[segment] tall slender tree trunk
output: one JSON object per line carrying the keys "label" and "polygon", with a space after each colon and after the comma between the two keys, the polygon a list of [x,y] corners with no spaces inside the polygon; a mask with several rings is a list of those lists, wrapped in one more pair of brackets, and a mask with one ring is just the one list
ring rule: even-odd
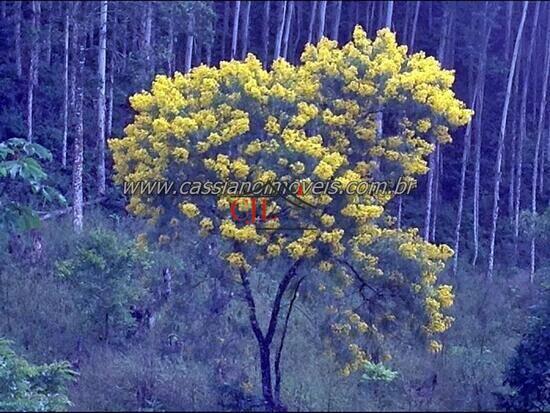
{"label": "tall slender tree trunk", "polygon": [[69,10],[70,4],[66,2],[65,7],[64,32],[64,69],[63,74],[64,86],[63,109],[63,130],[61,162],[63,167],[66,167],[67,163],[68,118],[69,81]]}
{"label": "tall slender tree trunk", "polygon": [[506,25],[505,44],[504,48],[506,61],[510,59],[511,37],[511,29],[513,13],[513,2],[511,1],[507,2],[506,15]]}
{"label": "tall slender tree trunk", "polygon": [[296,13],[296,22],[297,30],[295,36],[293,45],[291,51],[289,51],[288,59],[293,59],[290,61],[294,61],[296,56],[299,56],[299,50],[298,52],[299,47],[303,45],[301,42],[302,38],[302,28],[304,25],[304,19],[303,17],[305,9],[299,7],[295,7]]}
{"label": "tall slender tree trunk", "polygon": [[283,50],[282,54],[283,58],[287,59],[288,55],[288,46],[289,46],[291,26],[293,17],[294,7],[294,1],[290,1],[288,5],[288,9],[285,18],[285,25],[283,43]]}
{"label": "tall slender tree trunk", "polygon": [[[464,204],[464,198],[466,179],[466,173],[468,165],[468,161],[470,156],[472,129],[472,125],[473,119],[467,124],[464,140],[464,147],[462,156],[461,175],[459,194],[459,199],[457,217],[457,221],[455,229],[455,238],[454,249],[455,253],[453,257],[453,273],[456,274],[458,270],[459,251],[461,227]],[[482,93],[481,89],[484,83],[486,66],[487,53],[488,45],[492,29],[492,24],[489,20],[488,12],[489,2],[486,1],[484,6],[482,51],[481,51],[478,63],[478,70],[473,95],[471,99],[470,107],[474,109],[477,105],[477,101]]]}
{"label": "tall slender tree trunk", "polygon": [[[358,2],[352,2],[347,8],[348,13],[347,14],[347,18],[344,20],[348,22],[347,23],[344,28],[346,36],[342,38],[339,33],[339,40],[346,41],[350,39],[354,29],[355,25],[360,23],[359,9],[360,3]],[[339,28],[342,28],[342,21],[340,17]],[[342,10],[341,13],[342,16]]]}
{"label": "tall slender tree trunk", "polygon": [[229,20],[231,8],[230,7],[231,3],[229,1],[225,1],[224,3],[223,26],[222,40],[221,51],[221,55],[220,60],[221,60],[225,59],[226,55],[226,47],[227,41],[226,37],[228,32],[229,26]]}
{"label": "tall slender tree trunk", "polygon": [[98,133],[97,140],[98,159],[97,170],[97,179],[98,193],[103,196],[106,191],[105,151],[105,120],[106,98],[106,51],[107,29],[107,24],[108,2],[104,0],[101,3],[99,34],[98,65],[98,73],[99,83],[98,88],[97,129]]}
{"label": "tall slender tree trunk", "polygon": [[323,0],[319,1],[319,23],[317,35],[317,41],[318,41],[324,36],[325,32],[326,14],[326,10],[327,2],[326,0]]}
{"label": "tall slender tree trunk", "polygon": [[385,26],[391,30],[392,26],[393,8],[393,0],[388,0],[387,3],[386,15]]}
{"label": "tall slender tree trunk", "polygon": [[512,129],[510,147],[511,154],[510,155],[509,176],[508,199],[508,214],[511,224],[514,220],[515,175],[515,171],[517,151],[517,138],[518,128],[519,106],[519,94],[520,72],[519,67],[515,74],[514,84],[512,118],[511,122],[512,124]]}
{"label": "tall slender tree trunk", "polygon": [[501,169],[504,147],[504,140],[506,131],[508,111],[510,100],[517,59],[528,7],[528,2],[524,0],[522,15],[516,38],[508,76],[507,88],[503,108],[499,136],[497,154],[495,170],[494,201],[493,205],[492,222],[489,257],[488,276],[491,280],[494,273],[494,263],[496,236],[499,211],[500,186],[502,173]]}
{"label": "tall slender tree trunk", "polygon": [[249,41],[249,19],[251,3],[252,3],[250,0],[246,2],[246,4],[243,16],[243,27],[242,31],[243,33],[242,48],[241,59],[245,58],[248,51]]}
{"label": "tall slender tree trunk", "polygon": [[410,52],[412,53],[414,50],[415,41],[417,28],[417,24],[419,15],[420,7],[420,1],[416,1],[415,12],[412,26],[411,30],[410,41]]}
{"label": "tall slender tree trunk", "polygon": [[[453,33],[456,11],[452,3],[445,20],[443,40],[440,45],[442,48],[439,53],[441,65],[448,68],[452,68],[453,60],[453,46],[454,38]],[[434,187],[434,199],[432,225],[432,241],[435,241],[436,235],[437,221],[441,196],[441,184],[444,167],[444,148],[438,143],[436,143],[436,163],[437,167],[435,172]]]}
{"label": "tall slender tree trunk", "polygon": [[514,242],[515,258],[518,259],[519,228],[520,226],[520,217],[521,195],[522,184],[523,162],[523,147],[527,134],[527,100],[529,88],[529,77],[531,69],[533,50],[535,48],[536,34],[540,10],[540,2],[536,2],[533,20],[533,24],[530,35],[529,47],[527,49],[527,54],[526,63],[524,66],[524,72],[519,113],[519,135],[517,143],[516,160],[515,196],[514,215]]}
{"label": "tall slender tree trunk", "polygon": [[[550,69],[550,30],[546,31],[545,53],[543,78],[538,118],[537,133],[534,157],[533,166],[531,201],[531,211],[533,219],[536,217],[537,211],[537,183],[539,163],[539,153],[541,149],[542,137],[544,129],[544,125],[546,110],[548,84]],[[536,269],[536,237],[534,233],[535,228],[533,224],[531,238],[531,246],[530,250],[531,254],[531,264],[530,279],[533,283]]]}
{"label": "tall slender tree trunk", "polygon": [[206,62],[205,62],[207,66],[211,66],[212,60],[212,42],[210,41],[208,41],[203,44],[203,48],[205,49],[205,58]]}
{"label": "tall slender tree trunk", "polygon": [[426,205],[426,209],[425,213],[423,237],[425,241],[429,241],[431,225],[432,209],[433,191],[434,177],[434,173],[436,166],[435,155],[432,151],[428,159],[428,166],[429,168],[427,180]]}
{"label": "tall slender tree trunk", "polygon": [[480,167],[481,161],[482,133],[484,103],[485,79],[486,75],[485,70],[483,70],[479,90],[479,95],[477,98],[477,104],[475,108],[475,116],[474,121],[476,141],[475,146],[475,157],[474,180],[473,209],[473,229],[474,255],[472,261],[472,265],[475,266],[479,255],[479,235],[480,221],[479,217],[480,207],[480,183],[481,171]]}
{"label": "tall slender tree trunk", "polygon": [[122,44],[122,73],[126,73],[128,61],[128,57],[129,37],[129,27],[130,23],[129,21],[129,17],[125,17],[123,21],[123,28],[124,26],[123,34],[122,39],[123,37]]}
{"label": "tall slender tree trunk", "polygon": [[432,222],[431,231],[430,237],[431,241],[435,241],[436,237],[436,232],[438,212],[440,197],[440,183],[442,171],[442,147],[438,144],[436,144],[435,159],[435,168],[433,188]]}
{"label": "tall slender tree trunk", "polygon": [[334,18],[331,29],[331,33],[330,36],[332,40],[334,40],[338,41],[338,39],[340,23],[341,16],[342,2],[343,1],[340,0],[336,1],[334,7],[335,7]]}
{"label": "tall slender tree trunk", "polygon": [[72,187],[73,191],[73,227],[76,232],[81,232],[83,227],[83,148],[84,144],[83,121],[83,81],[82,77],[85,60],[84,50],[85,46],[79,23],[78,10],[80,4],[76,1],[73,16],[73,37],[78,52],[74,57],[75,70],[76,74],[75,95],[75,108],[74,112],[75,128],[75,135],[74,142]]}
{"label": "tall slender tree trunk", "polygon": [[21,32],[22,10],[22,1],[15,1],[15,23],[14,34],[15,42],[14,40],[15,46],[15,59],[16,73],[18,78],[21,78],[22,74],[21,44]]}
{"label": "tall slender tree trunk", "polygon": [[[434,210],[434,197],[437,193],[437,186],[433,186],[439,182],[439,143],[435,138],[434,141],[435,149],[429,156],[429,167],[427,185],[425,219],[424,238],[426,241],[430,241],[430,235],[436,231],[431,227],[434,226],[435,218],[433,218]],[[444,15],[437,55],[442,66],[444,66],[444,60],[447,41],[447,36],[449,24],[449,11],[448,6],[444,5]]]}
{"label": "tall slender tree trunk", "polygon": [[280,8],[279,14],[277,18],[277,29],[275,42],[274,55],[274,60],[278,59],[281,55],[282,43],[283,34],[284,30],[285,17],[287,5],[288,1],[280,2]]}
{"label": "tall slender tree trunk", "polygon": [[267,67],[268,62],[269,42],[269,32],[270,12],[271,2],[268,0],[264,2],[264,17],[262,27],[262,34],[263,52],[262,54],[264,67]]}
{"label": "tall slender tree trunk", "polygon": [[173,16],[174,15],[170,14],[168,25],[168,57],[167,55],[168,74],[172,77],[175,71],[174,62],[174,25]]}
{"label": "tall slender tree trunk", "polygon": [[48,22],[46,27],[45,50],[45,61],[47,66],[50,67],[51,63],[52,47],[52,41],[51,37],[52,31],[52,21],[54,13],[53,7],[53,2],[49,2],[48,15]]}
{"label": "tall slender tree trunk", "polygon": [[107,94],[108,94],[107,116],[106,127],[106,138],[109,139],[112,137],[113,112],[114,104],[114,78],[115,66],[114,61],[113,54],[111,54],[109,66],[109,71],[108,90]]}
{"label": "tall slender tree trunk", "polygon": [[150,77],[153,71],[152,46],[152,28],[153,12],[153,8],[152,1],[148,1],[146,8],[145,24],[144,39],[144,43],[146,54],[146,67],[147,75]]}
{"label": "tall slender tree trunk", "polygon": [[313,37],[315,20],[316,20],[317,3],[319,3],[316,1],[312,1],[311,4],[311,12],[309,26],[308,34],[308,38],[307,43],[312,43],[314,39]]}
{"label": "tall slender tree trunk", "polygon": [[[464,145],[462,157],[461,176],[459,194],[459,199],[457,217],[457,221],[455,229],[454,255],[453,258],[453,273],[456,274],[458,270],[459,249],[460,243],[460,237],[462,218],[464,203],[465,182],[466,178],[466,172],[471,144],[472,121],[470,121],[467,126],[464,138]],[[474,107],[476,102],[477,90],[475,91],[470,107]]]}
{"label": "tall slender tree trunk", "polygon": [[192,14],[188,19],[188,23],[186,36],[185,59],[184,68],[184,72],[187,73],[191,70],[193,53],[194,37],[194,15]]}
{"label": "tall slender tree trunk", "polygon": [[29,65],[27,91],[27,140],[32,143],[34,134],[33,123],[34,93],[34,88],[38,81],[38,70],[40,47],[40,38],[39,34],[40,26],[40,14],[41,6],[39,1],[32,1],[32,30]]}
{"label": "tall slender tree trunk", "polygon": [[231,50],[231,59],[232,59],[236,58],[237,52],[237,45],[239,26],[239,19],[240,13],[241,1],[237,0],[235,3],[234,13],[233,20],[232,43]]}
{"label": "tall slender tree trunk", "polygon": [[369,2],[371,3],[372,7],[371,7],[369,20],[370,24],[367,30],[367,34],[371,35],[369,34],[375,33],[377,28],[375,22],[375,17],[376,7],[378,2],[373,1]]}
{"label": "tall slender tree trunk", "polygon": [[406,4],[406,9],[403,28],[402,33],[403,33],[402,38],[403,43],[408,44],[409,44],[408,39],[409,29],[409,25],[411,10],[411,1],[407,1]]}

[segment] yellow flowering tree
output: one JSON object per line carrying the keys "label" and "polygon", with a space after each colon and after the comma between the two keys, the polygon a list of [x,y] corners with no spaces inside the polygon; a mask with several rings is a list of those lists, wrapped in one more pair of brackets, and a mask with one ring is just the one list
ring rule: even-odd
{"label": "yellow flowering tree", "polygon": [[[450,130],[467,123],[472,114],[453,94],[454,72],[442,69],[437,61],[421,52],[408,56],[406,47],[397,45],[394,34],[384,28],[372,42],[361,27],[355,27],[352,40],[343,46],[324,38],[316,45],[307,45],[298,66],[279,58],[269,71],[250,53],[244,61],[221,62],[220,67],[199,66],[186,75],[176,73],[174,77],[157,76],[150,90],[131,97],[131,104],[136,113],[123,138],[110,140],[118,183],[200,180],[205,181],[300,182],[305,186],[315,181],[334,181],[345,187],[351,183],[380,181],[416,183],[415,177],[428,171],[426,158],[434,149],[432,142],[450,143]],[[448,328],[452,320],[442,311],[453,303],[452,287],[437,284],[437,277],[453,250],[424,242],[415,229],[399,230],[385,207],[395,195],[390,189],[359,194],[317,193],[306,189],[299,200],[309,207],[297,208],[278,198],[269,198],[267,209],[270,216],[277,215],[278,220],[256,223],[235,222],[230,213],[231,198],[227,193],[209,196],[158,196],[137,192],[130,194],[129,211],[148,218],[162,234],[158,240],[164,243],[182,236],[183,228],[174,224],[187,219],[185,230],[223,239],[221,255],[228,262],[244,292],[251,327],[259,346],[263,395],[268,408],[281,408],[280,393],[281,374],[280,359],[292,307],[301,285],[310,285],[327,297],[327,316],[333,352],[342,362],[342,374],[349,375],[373,358],[376,346],[369,349],[368,343],[383,337],[384,325],[412,319],[413,314],[422,313],[419,322],[433,352],[442,349],[435,336]],[[276,290],[273,301],[259,306],[250,279],[259,274],[269,274]],[[240,213],[252,207],[240,201]]]}

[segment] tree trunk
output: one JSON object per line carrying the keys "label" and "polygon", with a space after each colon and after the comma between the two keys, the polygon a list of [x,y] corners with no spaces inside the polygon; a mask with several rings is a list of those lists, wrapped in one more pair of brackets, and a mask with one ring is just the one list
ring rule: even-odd
{"label": "tree trunk", "polygon": [[281,6],[279,14],[277,18],[277,30],[275,42],[274,60],[278,59],[281,55],[282,41],[284,29],[285,17],[287,5],[287,1],[280,2]]}
{"label": "tree trunk", "polygon": [[312,1],[311,4],[311,14],[308,33],[308,38],[307,42],[312,44],[313,38],[313,33],[315,21],[316,19],[317,1]]}
{"label": "tree trunk", "polygon": [[484,97],[486,72],[487,71],[483,70],[479,90],[479,95],[477,99],[477,104],[475,108],[475,116],[474,120],[475,124],[475,134],[476,138],[475,153],[474,191],[473,201],[473,221],[474,255],[472,261],[472,266],[476,265],[479,253],[479,215],[480,205],[479,201],[480,197],[480,173],[481,155],[482,133],[483,119]]}
{"label": "tree trunk", "polygon": [[368,35],[370,24],[371,19],[370,18],[370,12],[373,5],[373,2],[371,1],[365,3],[364,12],[365,10],[364,18],[364,22],[363,26],[365,31],[367,34]]}
{"label": "tree trunk", "polygon": [[232,59],[236,58],[237,50],[237,45],[239,25],[239,20],[241,1],[237,0],[236,2],[235,0],[235,6],[233,20],[232,44],[231,51],[231,59]]}
{"label": "tree trunk", "polygon": [[83,125],[83,70],[85,62],[84,46],[84,39],[81,38],[81,30],[78,21],[77,11],[79,7],[79,2],[76,2],[73,17],[73,39],[78,48],[78,54],[74,56],[75,60],[76,83],[75,98],[75,108],[74,112],[75,122],[75,132],[73,162],[73,174],[72,178],[73,200],[73,227],[76,232],[81,232],[83,227]]}
{"label": "tree trunk", "polygon": [[511,35],[511,26],[513,14],[513,1],[512,3],[511,1],[507,3],[506,16],[506,22],[505,47],[504,45],[505,57],[507,62],[510,58]]}
{"label": "tree trunk", "polygon": [[260,351],[260,363],[262,379],[262,392],[266,406],[265,406],[268,411],[272,411],[276,410],[276,404],[274,399],[271,375],[271,365],[270,348],[266,343],[262,342],[263,343],[259,343]]}
{"label": "tree trunk", "polygon": [[107,29],[107,24],[108,2],[104,0],[101,3],[99,34],[98,67],[98,76],[99,80],[98,93],[97,126],[98,135],[97,138],[98,161],[97,168],[97,183],[99,195],[104,195],[106,190],[105,154],[105,131],[106,87],[106,51]]}
{"label": "tree trunk", "polygon": [[325,33],[325,29],[326,11],[327,1],[325,0],[321,0],[319,3],[319,23],[317,35],[317,41],[318,41],[323,37]]}
{"label": "tree trunk", "polygon": [[342,2],[343,1],[339,0],[335,2],[335,9],[334,18],[331,30],[331,34],[330,35],[332,40],[334,40],[338,41],[339,29],[341,16]]}
{"label": "tree trunk", "polygon": [[[472,121],[470,121],[467,126],[464,138],[464,145],[462,157],[461,176],[459,194],[459,199],[457,217],[457,221],[455,229],[455,237],[453,263],[453,273],[456,274],[458,269],[459,248],[460,242],[460,236],[462,217],[464,202],[465,183],[466,177],[466,172],[470,151],[471,143]],[[476,101],[476,97],[478,92],[476,88],[470,107],[475,107]]]}
{"label": "tree trunk", "polygon": [[113,111],[114,103],[114,74],[115,70],[114,59],[112,54],[110,58],[109,70],[108,93],[107,117],[106,132],[106,138],[109,139],[112,137]]}
{"label": "tree trunk", "polygon": [[293,45],[292,50],[289,54],[288,58],[292,61],[299,60],[300,52],[299,48],[303,46],[302,39],[302,29],[305,20],[303,16],[306,9],[298,7],[295,7],[296,15],[296,20],[297,30],[295,36]]}
{"label": "tree trunk", "polygon": [[430,238],[433,243],[436,237],[436,228],[438,212],[440,197],[440,181],[442,165],[442,149],[440,145],[436,143],[435,160],[435,168],[433,188],[433,194],[432,217],[432,222]]}
{"label": "tree trunk", "polygon": [[402,202],[403,200],[401,196],[398,199],[398,204],[397,221],[396,223],[397,229],[401,229],[402,223]]}
{"label": "tree trunk", "polygon": [[409,23],[411,11],[411,1],[407,1],[406,4],[406,9],[403,28],[402,33],[403,33],[402,38],[402,42],[406,44],[408,44]]}
{"label": "tree trunk", "polygon": [[527,136],[527,100],[529,88],[529,78],[531,67],[533,52],[534,47],[535,49],[536,33],[540,10],[540,2],[536,2],[532,29],[531,29],[529,46],[527,52],[526,64],[524,66],[524,74],[519,115],[519,135],[517,144],[516,163],[515,194],[514,217],[514,244],[515,258],[518,259],[519,228],[520,224],[521,189],[522,185],[523,159],[523,145]]}
{"label": "tree trunk", "polygon": [[[472,121],[470,121],[467,126],[464,139],[464,147],[462,156],[461,175],[459,194],[459,199],[457,217],[457,221],[455,229],[455,238],[454,249],[455,253],[453,257],[453,273],[456,274],[458,270],[459,249],[460,241],[460,235],[464,201],[466,174],[471,145],[472,127]],[[482,49],[478,63],[478,72],[470,107],[475,108],[478,100],[483,92],[481,90],[484,84],[488,44],[493,25],[489,22],[488,11],[489,2],[485,2],[484,12],[483,33],[483,38]]]}
{"label": "tree trunk", "polygon": [[512,114],[513,116],[511,121],[512,125],[512,129],[510,145],[511,154],[510,155],[509,176],[508,199],[508,216],[512,224],[514,220],[514,199],[515,177],[516,155],[518,126],[519,104],[519,93],[520,71],[518,68],[514,80],[513,105]]}
{"label": "tree trunk", "polygon": [[[279,284],[277,292],[272,305],[268,328],[265,334],[261,330],[257,316],[256,306],[247,272],[243,269],[240,270],[240,276],[241,282],[244,292],[244,298],[247,305],[250,324],[258,345],[260,356],[260,362],[262,390],[266,410],[271,411],[276,411],[285,410],[278,396],[280,387],[280,371],[276,369],[278,375],[277,396],[274,396],[272,376],[271,355],[271,348],[279,320],[283,296],[287,291],[291,281],[295,278],[299,264],[302,262],[299,260],[294,263],[287,272]],[[280,355],[282,351],[287,327],[293,300],[291,301],[283,329],[283,333],[276,357],[276,364],[280,363]],[[297,285],[296,290],[299,286],[301,279]]]}
{"label": "tree trunk", "polygon": [[414,48],[418,19],[420,7],[420,1],[416,1],[415,12],[412,26],[411,30],[410,41],[410,53],[414,52]]}
{"label": "tree trunk", "polygon": [[271,4],[269,0],[264,2],[264,17],[262,27],[262,34],[263,52],[262,54],[264,67],[267,67],[268,62],[269,42],[269,34],[270,8]]}
{"label": "tree trunk", "polygon": [[[543,79],[540,102],[536,141],[533,165],[531,203],[531,209],[532,219],[535,219],[537,212],[537,183],[539,163],[539,153],[541,148],[542,138],[544,127],[547,92],[550,69],[550,30],[546,31],[545,53]],[[536,237],[534,233],[535,228],[534,226],[530,229],[532,230],[531,239],[531,264],[530,279],[532,283],[534,281],[536,262]]]}
{"label": "tree trunk", "polygon": [[501,168],[504,148],[504,139],[506,131],[508,111],[510,100],[513,80],[516,68],[516,64],[527,11],[528,6],[528,2],[524,0],[522,15],[516,38],[508,76],[507,88],[503,108],[499,136],[496,163],[495,170],[494,201],[493,205],[492,222],[489,257],[488,276],[491,280],[494,273],[494,262],[496,235],[499,212],[500,185],[502,172]]}
{"label": "tree trunk", "polygon": [[290,301],[284,323],[278,348],[275,355],[274,369],[275,377],[274,393],[274,397],[278,404],[282,406],[281,399],[280,390],[282,379],[282,375],[280,367],[280,363],[284,345],[285,340],[288,329],[289,322],[292,312],[294,304],[298,296],[298,291],[302,282],[306,276],[303,276],[296,284],[292,297]]}
{"label": "tree trunk", "polygon": [[225,1],[224,3],[223,26],[222,41],[221,50],[221,55],[220,60],[224,60],[226,56],[226,47],[227,41],[226,36],[228,32],[229,26],[229,17],[231,9],[230,6],[231,3],[229,1]]}
{"label": "tree trunk", "polygon": [[251,3],[253,3],[249,0],[246,4],[244,11],[243,20],[243,35],[242,46],[241,59],[245,58],[248,51],[249,41],[249,19]]}
{"label": "tree trunk", "polygon": [[146,15],[144,37],[144,45],[146,56],[146,65],[145,63],[147,74],[150,77],[153,71],[152,64],[152,28],[153,10],[152,1],[147,1]]}
{"label": "tree trunk", "polygon": [[22,73],[21,45],[21,31],[22,9],[22,2],[18,0],[15,4],[15,27],[14,31],[15,31],[14,35],[15,39],[15,62],[17,77],[21,79]]}
{"label": "tree trunk", "polygon": [[194,15],[190,15],[188,19],[188,24],[186,36],[185,59],[184,68],[184,72],[187,73],[191,70],[192,62],[193,51],[194,39]]}
{"label": "tree trunk", "polygon": [[173,15],[171,14],[169,18],[168,27],[168,57],[167,55],[168,74],[172,77],[175,71],[174,62],[174,26]]}
{"label": "tree trunk", "polygon": [[68,126],[68,109],[69,87],[69,10],[70,4],[66,2],[65,7],[64,34],[64,70],[63,74],[64,84],[63,111],[63,129],[62,152],[62,157],[61,162],[63,167],[66,167],[67,163],[67,148]]}
{"label": "tree trunk", "polygon": [[38,80],[38,69],[40,46],[39,39],[39,23],[41,6],[39,1],[32,1],[32,30],[29,65],[27,89],[27,140],[32,143],[34,131],[33,128],[33,115],[34,93],[34,88]]}
{"label": "tree trunk", "polygon": [[[430,238],[430,234],[434,233],[436,229],[432,229],[435,219],[432,221],[432,216],[434,212],[433,204],[434,200],[434,191],[437,195],[437,188],[434,188],[434,184],[438,182],[439,178],[436,174],[438,175],[439,163],[439,159],[435,158],[439,155],[439,143],[434,138],[435,149],[429,156],[429,167],[427,184],[426,205],[425,218],[424,239],[429,242]],[[449,11],[448,7],[444,5],[444,15],[437,55],[438,59],[442,66],[444,66],[444,60],[449,22]]]}
{"label": "tree trunk", "polygon": [[288,55],[288,50],[290,35],[291,25],[293,16],[294,8],[294,1],[290,1],[289,3],[287,12],[285,17],[286,23],[285,21],[285,26],[283,44],[283,52],[282,54],[283,58],[287,59]]}
{"label": "tree trunk", "polygon": [[367,31],[367,34],[371,34],[371,30],[374,34],[376,33],[375,16],[376,6],[378,2],[374,1],[371,2],[372,5],[370,15],[370,25]]}
{"label": "tree trunk", "polygon": [[50,67],[51,63],[52,42],[51,40],[52,26],[53,12],[54,14],[53,6],[53,2],[49,2],[48,17],[48,22],[46,30],[45,49],[45,61],[47,66]]}
{"label": "tree trunk", "polygon": [[385,27],[389,28],[391,30],[392,23],[393,9],[393,0],[389,0],[388,2],[387,0],[387,7],[386,14]]}
{"label": "tree trunk", "polygon": [[129,19],[127,16],[123,21],[124,30],[122,38],[123,38],[122,45],[122,73],[126,73],[127,66],[128,60],[128,48],[129,28],[128,30],[129,23]]}

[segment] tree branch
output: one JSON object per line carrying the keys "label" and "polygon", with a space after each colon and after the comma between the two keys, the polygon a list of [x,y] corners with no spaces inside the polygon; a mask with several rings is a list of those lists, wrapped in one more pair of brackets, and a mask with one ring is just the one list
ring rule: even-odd
{"label": "tree branch", "polygon": [[281,337],[278,349],[276,355],[274,367],[275,371],[275,387],[274,391],[276,400],[280,402],[280,386],[281,380],[280,361],[288,326],[289,321],[294,304],[295,301],[298,295],[298,291],[301,284],[307,275],[305,275],[299,279],[297,283],[292,297],[290,301],[288,311],[286,315]]}
{"label": "tree branch", "polygon": [[299,259],[292,265],[280,283],[278,289],[277,294],[274,300],[268,330],[265,337],[266,344],[270,345],[276,330],[277,323],[281,305],[281,301],[284,294],[289,284],[292,279],[296,274],[296,270],[302,261]]}
{"label": "tree branch", "polygon": [[241,267],[240,274],[241,282],[243,286],[245,294],[245,300],[246,300],[249,312],[249,318],[253,332],[258,342],[262,345],[265,341],[264,336],[259,325],[257,317],[255,302],[253,297],[247,272]]}
{"label": "tree branch", "polygon": [[350,269],[359,283],[361,284],[361,289],[365,288],[365,287],[369,289],[375,293],[376,295],[380,295],[380,292],[376,289],[368,284],[355,268],[348,261],[341,259],[337,259],[338,262],[344,265]]}

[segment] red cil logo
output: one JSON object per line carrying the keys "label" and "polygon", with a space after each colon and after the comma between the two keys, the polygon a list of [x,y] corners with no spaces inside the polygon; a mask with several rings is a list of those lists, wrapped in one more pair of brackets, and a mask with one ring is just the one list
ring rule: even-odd
{"label": "red cil logo", "polygon": [[[267,198],[257,198],[251,197],[249,198],[238,198],[232,201],[230,205],[230,211],[233,221],[238,222],[243,222],[243,219],[245,224],[255,224],[258,218],[260,222],[265,222],[273,220],[278,220],[278,217],[273,215],[267,216]],[[250,206],[250,213],[249,218],[245,217],[240,217],[237,212],[237,208],[239,203],[245,203]],[[258,200],[260,201],[260,217],[257,216]]]}

